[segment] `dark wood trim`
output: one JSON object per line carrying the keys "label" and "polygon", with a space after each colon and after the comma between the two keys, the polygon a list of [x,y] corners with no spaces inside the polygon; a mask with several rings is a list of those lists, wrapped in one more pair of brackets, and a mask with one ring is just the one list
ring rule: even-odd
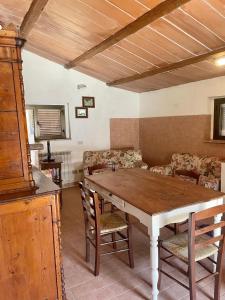
{"label": "dark wood trim", "polygon": [[213,124],[214,122],[213,133],[213,139],[218,140],[225,140],[225,136],[221,136],[220,134],[221,122],[220,113],[220,109],[222,104],[225,104],[225,98],[217,98],[219,99],[214,99],[214,119]]}
{"label": "dark wood trim", "polygon": [[36,22],[40,16],[43,10],[48,2],[48,0],[33,0],[28,11],[24,17],[20,27],[20,36],[24,38],[26,38]]}
{"label": "dark wood trim", "polygon": [[124,27],[106,39],[102,42],[85,52],[81,55],[64,66],[67,68],[72,68],[84,61],[88,59],[105,50],[130,35],[133,34],[142,28],[162,17],[166,15],[179,7],[190,1],[191,0],[166,0],[161,3],[135,20]]}
{"label": "dark wood trim", "polygon": [[152,69],[139,74],[137,74],[119,79],[116,80],[111,82],[107,83],[108,86],[112,86],[119,85],[133,81],[156,75],[157,74],[163,73],[171,71],[190,65],[203,61],[211,57],[220,53],[225,52],[225,46],[219,48],[203,54],[187,59],[174,63],[168,65],[164,67]]}

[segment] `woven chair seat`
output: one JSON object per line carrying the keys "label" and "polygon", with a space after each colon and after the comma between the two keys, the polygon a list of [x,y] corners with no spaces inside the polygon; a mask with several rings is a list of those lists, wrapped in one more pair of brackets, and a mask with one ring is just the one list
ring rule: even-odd
{"label": "woven chair seat", "polygon": [[127,228],[128,226],[125,220],[117,214],[115,213],[105,213],[100,216],[100,225],[101,229],[100,233],[103,234],[119,231],[120,231]]}
{"label": "woven chair seat", "polygon": [[[186,233],[182,233],[173,236],[166,240],[162,241],[162,246],[174,255],[186,262],[188,262],[188,234]],[[199,261],[205,258],[209,257],[214,254],[218,251],[217,247],[211,244],[207,245],[203,248],[197,248],[195,252],[195,261]],[[196,243],[206,240],[209,238],[206,234],[205,236],[201,236],[197,238],[196,239]]]}

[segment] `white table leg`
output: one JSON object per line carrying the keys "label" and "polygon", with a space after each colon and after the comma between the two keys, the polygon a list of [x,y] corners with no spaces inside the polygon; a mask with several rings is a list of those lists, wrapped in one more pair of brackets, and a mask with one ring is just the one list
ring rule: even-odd
{"label": "white table leg", "polygon": [[159,291],[158,290],[158,280],[159,276],[158,271],[158,245],[159,231],[158,218],[153,216],[151,219],[151,224],[149,228],[150,242],[150,264],[151,270],[152,290],[152,300],[157,300],[158,298]]}

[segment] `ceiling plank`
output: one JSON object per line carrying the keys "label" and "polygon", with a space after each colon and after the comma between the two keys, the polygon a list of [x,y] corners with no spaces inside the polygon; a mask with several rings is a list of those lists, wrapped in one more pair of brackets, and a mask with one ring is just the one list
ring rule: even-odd
{"label": "ceiling plank", "polygon": [[36,22],[40,16],[43,10],[48,2],[48,0],[33,0],[28,11],[24,17],[22,23],[20,27],[20,33],[21,37],[26,38]]}
{"label": "ceiling plank", "polygon": [[197,56],[174,63],[167,65],[167,66],[156,69],[149,70],[144,72],[140,74],[136,74],[131,76],[122,78],[111,82],[107,83],[108,86],[114,86],[118,85],[137,80],[152,76],[158,74],[163,73],[181,68],[190,65],[203,61],[218,54],[225,52],[225,46],[219,48]]}
{"label": "ceiling plank", "polygon": [[130,23],[97,45],[85,52],[81,55],[64,66],[67,68],[72,68],[85,60],[89,59],[99,53],[105,50],[111,46],[117,43],[128,36],[136,32],[142,28],[162,17],[173,11],[173,10],[190,1],[191,0],[165,0],[165,1],[156,6],[152,9],[136,19],[136,20]]}

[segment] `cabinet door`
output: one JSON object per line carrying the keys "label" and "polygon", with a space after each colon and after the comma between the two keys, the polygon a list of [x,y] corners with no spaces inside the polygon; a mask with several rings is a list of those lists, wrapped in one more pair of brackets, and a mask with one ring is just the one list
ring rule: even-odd
{"label": "cabinet door", "polygon": [[52,300],[61,299],[58,290],[57,267],[59,270],[57,255],[59,253],[58,244],[58,238],[54,226],[57,223],[54,216],[55,204],[54,196],[40,198],[35,198],[34,200],[27,202],[22,201],[1,205],[0,216],[0,300]]}
{"label": "cabinet door", "polygon": [[19,137],[18,120],[16,112],[5,112],[7,111],[1,112],[0,110],[0,136],[1,140],[0,147],[0,180],[5,179],[17,178],[23,176],[23,169],[21,153],[21,149]]}
{"label": "cabinet door", "polygon": [[[16,109],[15,93],[14,86],[14,81],[12,65],[11,63],[4,63],[0,62],[0,71],[1,69],[0,76],[0,111],[15,111]],[[2,49],[1,47],[0,50]]]}

